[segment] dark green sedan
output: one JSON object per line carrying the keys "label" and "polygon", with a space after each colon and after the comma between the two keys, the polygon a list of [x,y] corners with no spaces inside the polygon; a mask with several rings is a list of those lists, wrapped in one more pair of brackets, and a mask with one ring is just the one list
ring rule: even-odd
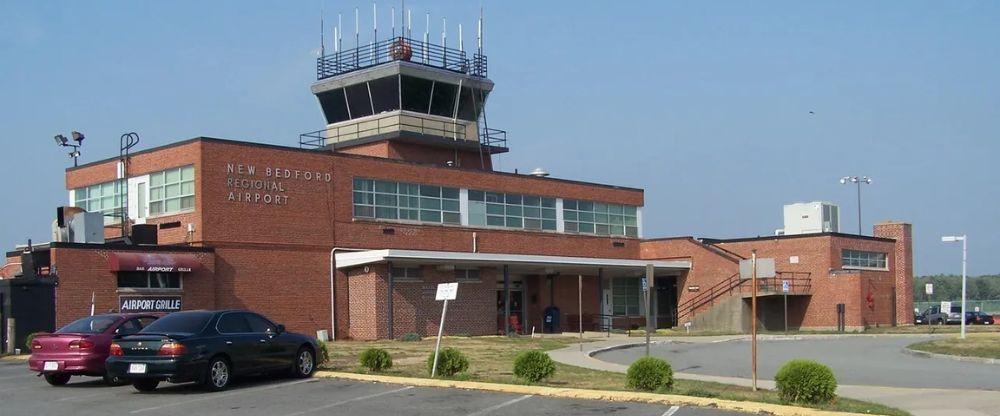
{"label": "dark green sedan", "polygon": [[314,338],[285,331],[284,325],[276,324],[259,314],[243,310],[229,310],[215,311],[200,310],[176,312],[165,316],[142,329],[139,333],[116,339],[111,345],[106,365],[108,373],[131,381],[135,389],[145,392],[155,390],[160,382],[167,381],[175,383],[196,382],[213,391],[223,390],[229,386],[234,376],[265,373],[286,373],[296,377],[306,378],[312,376],[317,363],[316,356],[319,346]]}

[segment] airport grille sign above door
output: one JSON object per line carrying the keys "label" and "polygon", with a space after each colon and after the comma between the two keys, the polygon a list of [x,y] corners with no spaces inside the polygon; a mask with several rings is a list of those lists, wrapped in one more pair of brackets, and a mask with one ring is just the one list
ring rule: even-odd
{"label": "airport grille sign above door", "polygon": [[163,312],[168,313],[182,310],[182,296],[131,296],[120,296],[119,307],[119,312],[124,313],[149,312]]}

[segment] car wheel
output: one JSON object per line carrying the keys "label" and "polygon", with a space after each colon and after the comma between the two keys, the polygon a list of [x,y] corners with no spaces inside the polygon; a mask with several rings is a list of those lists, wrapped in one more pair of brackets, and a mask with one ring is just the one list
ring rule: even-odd
{"label": "car wheel", "polygon": [[68,383],[71,377],[71,374],[59,373],[52,373],[43,375],[45,379],[51,386],[62,386]]}
{"label": "car wheel", "polygon": [[112,386],[120,386],[130,383],[127,379],[121,377],[113,376],[109,374],[105,374],[102,378],[107,385]]}
{"label": "car wheel", "polygon": [[293,364],[292,372],[295,377],[300,378],[307,378],[311,376],[315,370],[316,362],[315,356],[312,350],[306,347],[301,347],[296,354],[296,358]]}
{"label": "car wheel", "polygon": [[133,383],[133,387],[137,390],[141,392],[147,392],[154,391],[157,387],[160,381],[155,379],[142,379],[140,380],[135,380]]}
{"label": "car wheel", "polygon": [[214,357],[209,363],[204,376],[203,386],[210,391],[220,391],[226,389],[230,383],[232,376],[232,370],[228,361],[221,357]]}

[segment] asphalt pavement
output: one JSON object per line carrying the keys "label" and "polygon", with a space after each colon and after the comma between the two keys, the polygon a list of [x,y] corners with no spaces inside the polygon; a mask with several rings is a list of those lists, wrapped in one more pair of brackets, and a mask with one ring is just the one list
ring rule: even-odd
{"label": "asphalt pavement", "polygon": [[240,380],[228,391],[212,393],[206,392],[191,384],[174,385],[164,382],[156,392],[139,393],[130,386],[108,387],[98,378],[74,377],[67,386],[53,387],[27,370],[25,362],[2,361],[0,365],[0,412],[3,416],[72,415],[258,415],[289,416],[345,414],[365,416],[372,415],[496,415],[500,416],[612,414],[626,416],[726,416],[740,413],[709,409],[636,403],[550,398],[526,394],[511,394],[457,389],[418,387],[394,384],[371,383],[324,378],[300,379],[251,378]]}
{"label": "asphalt pavement", "polygon": [[[831,366],[839,382],[837,392],[840,396],[879,403],[909,411],[915,416],[1000,416],[1000,364],[974,363],[931,357],[919,357],[905,353],[902,347],[931,337],[926,335],[850,335],[790,336],[762,336],[759,345],[758,387],[774,390],[773,376],[782,363],[793,358],[812,358]],[[651,354],[668,360],[674,369],[676,378],[701,380],[746,386],[751,385],[748,336],[732,336],[658,337],[653,339]],[[609,338],[601,341],[572,346],[549,353],[555,360],[566,364],[607,371],[624,372],[632,361],[645,355],[642,338]]]}

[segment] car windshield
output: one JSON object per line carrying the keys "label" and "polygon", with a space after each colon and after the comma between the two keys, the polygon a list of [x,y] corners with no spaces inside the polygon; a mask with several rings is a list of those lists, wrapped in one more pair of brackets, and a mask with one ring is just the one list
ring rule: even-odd
{"label": "car windshield", "polygon": [[89,317],[81,318],[57,330],[56,333],[88,333],[93,334],[102,333],[117,321],[118,318],[114,316],[91,316]]}
{"label": "car windshield", "polygon": [[205,311],[189,311],[187,312],[176,312],[165,316],[155,321],[148,326],[142,329],[139,333],[161,333],[165,334],[176,333],[199,333],[206,325],[212,317],[212,313]]}

